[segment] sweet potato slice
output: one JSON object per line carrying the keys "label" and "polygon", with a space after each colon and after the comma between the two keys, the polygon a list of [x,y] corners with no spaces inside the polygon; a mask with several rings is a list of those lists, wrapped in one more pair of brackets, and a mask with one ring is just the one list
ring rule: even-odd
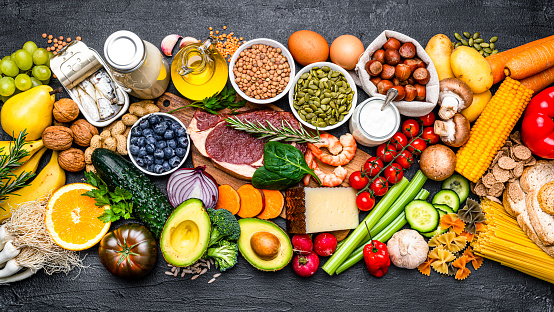
{"label": "sweet potato slice", "polygon": [[241,218],[248,218],[255,217],[263,211],[264,207],[264,201],[263,196],[261,191],[255,188],[250,184],[245,184],[240,187],[237,191],[239,195],[240,199],[240,208],[238,214]]}
{"label": "sweet potato slice", "polygon": [[226,209],[230,211],[234,215],[238,213],[240,209],[240,197],[236,190],[232,186],[228,185],[221,185],[218,187],[219,191],[219,195],[217,203],[215,209]]}
{"label": "sweet potato slice", "polygon": [[272,219],[278,217],[281,213],[284,206],[284,197],[280,191],[274,190],[260,190],[263,192],[265,204],[263,210],[257,217],[261,219]]}

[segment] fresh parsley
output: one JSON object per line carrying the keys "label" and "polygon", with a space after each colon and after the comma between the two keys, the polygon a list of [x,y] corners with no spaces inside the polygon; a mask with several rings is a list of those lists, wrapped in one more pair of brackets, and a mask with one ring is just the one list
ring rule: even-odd
{"label": "fresh parsley", "polygon": [[207,97],[201,101],[195,101],[190,104],[173,110],[168,113],[172,113],[178,110],[188,107],[193,107],[200,108],[212,114],[218,114],[218,111],[227,108],[231,109],[233,112],[237,109],[241,108],[246,105],[246,100],[235,101],[236,99],[236,91],[232,88],[224,88],[221,92],[210,97]]}
{"label": "fresh parsley", "polygon": [[85,176],[88,183],[98,188],[91,190],[83,194],[83,196],[88,196],[96,200],[96,206],[102,206],[109,205],[110,207],[100,216],[97,218],[105,223],[117,221],[121,218],[127,219],[131,218],[133,209],[132,194],[128,191],[118,187],[112,192],[110,192],[108,187],[104,181],[99,176],[92,172],[85,172]]}

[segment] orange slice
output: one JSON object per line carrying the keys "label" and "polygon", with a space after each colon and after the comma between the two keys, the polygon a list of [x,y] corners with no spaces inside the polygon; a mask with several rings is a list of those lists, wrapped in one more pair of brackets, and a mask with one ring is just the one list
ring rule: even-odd
{"label": "orange slice", "polygon": [[63,186],[52,194],[47,206],[45,220],[46,227],[53,241],[61,247],[70,250],[84,250],[96,245],[109,230],[111,223],[105,223],[97,218],[110,206],[99,207],[95,205],[95,199],[81,195],[90,190],[95,189],[93,185],[82,183],[74,183]]}

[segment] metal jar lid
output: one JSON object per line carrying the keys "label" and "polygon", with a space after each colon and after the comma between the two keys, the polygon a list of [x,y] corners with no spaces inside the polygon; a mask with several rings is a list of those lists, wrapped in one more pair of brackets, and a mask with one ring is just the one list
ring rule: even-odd
{"label": "metal jar lid", "polygon": [[104,47],[104,56],[108,64],[115,70],[123,72],[130,72],[137,68],[144,62],[145,48],[144,42],[134,33],[126,30],[122,30],[114,33],[107,38]]}

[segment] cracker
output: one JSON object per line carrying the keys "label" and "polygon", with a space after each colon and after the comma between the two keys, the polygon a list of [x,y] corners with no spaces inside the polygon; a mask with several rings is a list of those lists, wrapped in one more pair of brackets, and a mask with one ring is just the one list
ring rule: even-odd
{"label": "cracker", "polygon": [[521,160],[525,160],[529,159],[532,155],[531,150],[525,146],[523,145],[516,145],[511,148],[511,150],[516,159]]}
{"label": "cracker", "polygon": [[524,164],[524,166],[531,166],[535,165],[537,161],[536,160],[535,158],[531,156]]}
{"label": "cracker", "polygon": [[493,174],[493,173],[490,172],[486,174],[482,177],[482,182],[486,188],[488,188],[492,187],[493,184],[497,182],[497,180]]}
{"label": "cracker", "polygon": [[483,183],[478,183],[475,187],[474,191],[475,191],[474,193],[479,196],[486,196],[487,194],[487,189]]}
{"label": "cracker", "polygon": [[519,202],[525,198],[525,195],[519,185],[515,183],[509,183],[507,187],[507,194],[510,199],[511,200],[515,203]]}
{"label": "cracker", "polygon": [[501,200],[499,198],[492,196],[487,195],[486,197],[492,201],[493,201],[501,205],[503,204]]}
{"label": "cracker", "polygon": [[509,158],[510,154],[510,147],[503,147],[502,146],[501,151],[503,155],[504,156],[508,156]]}
{"label": "cracker", "polygon": [[513,146],[513,143],[511,141],[507,140],[504,144],[503,147],[508,147],[508,148]]}
{"label": "cracker", "polygon": [[514,133],[510,134],[509,138],[517,144],[521,144],[521,135],[519,131],[515,131]]}
{"label": "cracker", "polygon": [[512,174],[513,174],[515,178],[520,178],[522,176],[524,169],[524,164],[521,162],[517,162],[515,167],[512,170]]}
{"label": "cracker", "polygon": [[501,196],[503,191],[505,187],[503,183],[499,182],[497,182],[488,190],[487,194],[494,197],[498,197]]}
{"label": "cracker", "polygon": [[493,167],[492,172],[497,181],[503,183],[508,181],[510,177],[510,174],[508,170],[502,169],[498,164]]}
{"label": "cracker", "polygon": [[510,170],[514,168],[515,168],[516,164],[515,160],[511,158],[504,156],[498,160],[498,165],[501,169]]}
{"label": "cracker", "polygon": [[501,151],[499,151],[494,158],[490,166],[489,167],[489,168],[492,167],[497,164],[500,158],[504,157],[503,152]]}

